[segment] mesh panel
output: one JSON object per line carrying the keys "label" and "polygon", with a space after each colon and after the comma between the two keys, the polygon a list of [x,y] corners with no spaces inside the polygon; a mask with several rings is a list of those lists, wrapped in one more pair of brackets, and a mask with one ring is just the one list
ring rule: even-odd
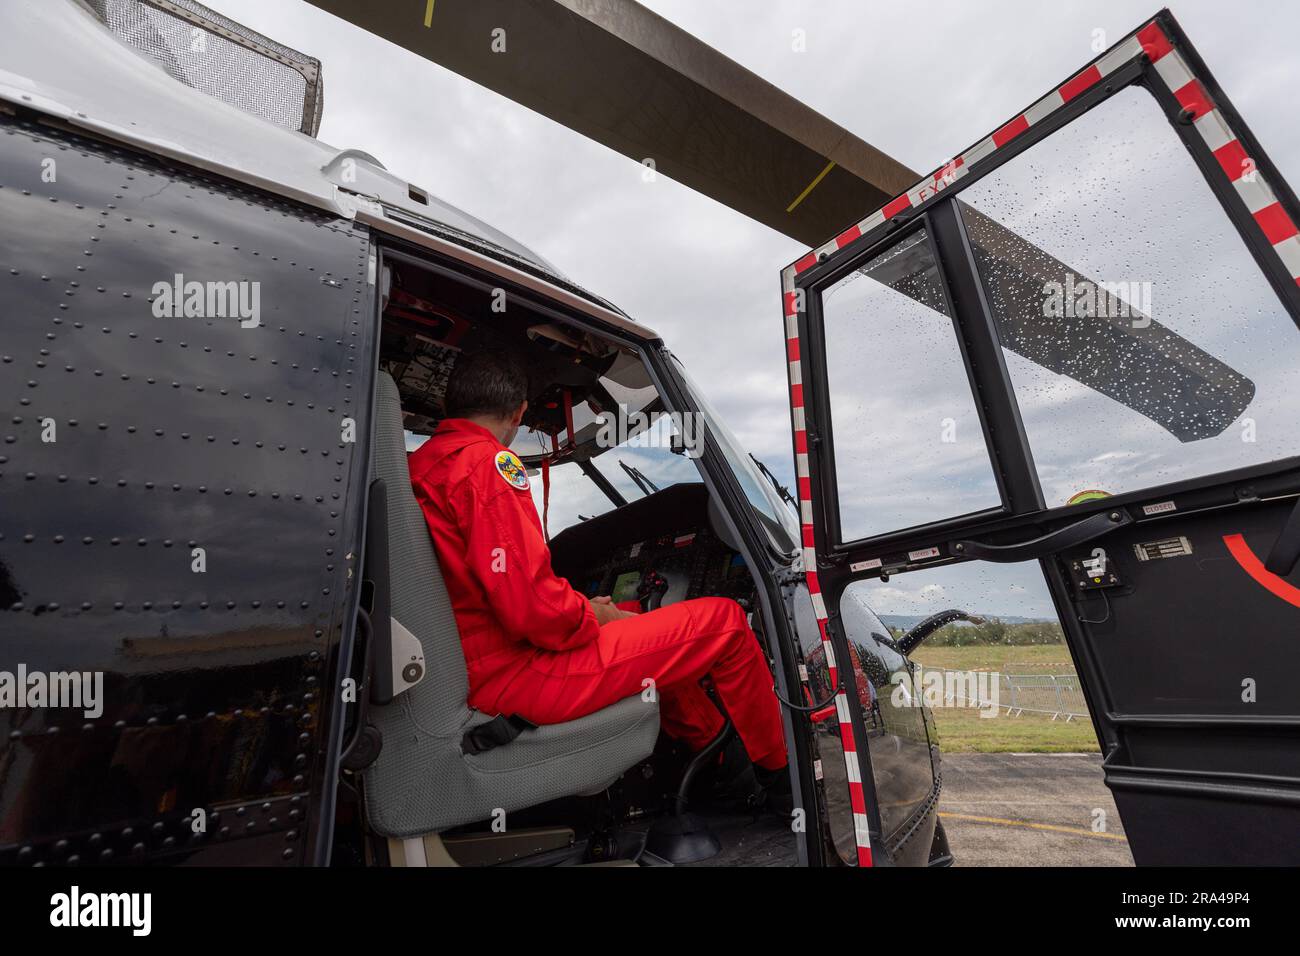
{"label": "mesh panel", "polygon": [[323,98],[323,82],[319,61],[277,43],[191,0],[89,0],[89,5],[114,34],[187,85],[285,128],[315,135],[319,127]]}

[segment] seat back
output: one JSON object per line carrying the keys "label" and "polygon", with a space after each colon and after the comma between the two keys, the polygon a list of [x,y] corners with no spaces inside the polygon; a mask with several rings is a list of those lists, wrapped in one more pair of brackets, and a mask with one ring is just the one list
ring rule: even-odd
{"label": "seat back", "polygon": [[468,717],[468,676],[457,624],[423,513],[413,491],[408,466],[398,387],[388,373],[380,372],[376,408],[374,442],[374,477],[385,480],[388,510],[390,601],[391,615],[421,642],[428,668],[428,677],[409,691],[414,716],[424,730],[439,734],[459,733]]}
{"label": "seat back", "polygon": [[467,705],[468,675],[454,614],[425,520],[411,486],[398,389],[390,375],[381,371],[378,376],[373,447],[374,477],[385,480],[388,515],[388,542],[391,616],[419,640],[425,657],[426,677],[387,705],[371,707],[371,720],[383,737],[383,751],[366,773],[367,803],[372,820],[382,832],[427,832],[434,829],[433,792],[438,787],[435,773],[424,758],[431,746],[458,760],[460,741],[474,714]]}

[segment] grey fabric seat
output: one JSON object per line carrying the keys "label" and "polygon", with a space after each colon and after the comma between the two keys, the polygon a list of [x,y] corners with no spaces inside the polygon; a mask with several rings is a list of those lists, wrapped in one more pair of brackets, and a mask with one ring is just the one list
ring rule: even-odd
{"label": "grey fabric seat", "polygon": [[371,721],[383,736],[382,752],[364,774],[369,823],[379,835],[399,839],[418,837],[565,796],[600,792],[652,751],[659,731],[658,704],[634,696],[579,720],[524,731],[511,742],[479,754],[463,755],[460,744],[465,731],[494,717],[469,708],[467,672],[454,616],[423,516],[411,488],[397,387],[389,375],[381,371],[377,390],[373,476],[386,480],[392,617],[419,639],[428,669],[425,678],[388,704],[371,708]]}

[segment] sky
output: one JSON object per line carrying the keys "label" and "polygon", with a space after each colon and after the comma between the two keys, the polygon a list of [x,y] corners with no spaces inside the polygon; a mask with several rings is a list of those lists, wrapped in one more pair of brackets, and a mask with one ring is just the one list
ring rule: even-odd
{"label": "sky", "polygon": [[[807,251],[799,244],[661,175],[646,183],[640,164],[298,0],[207,0],[217,11],[323,61],[326,103],[319,137],[334,146],[362,148],[412,182],[516,237],[574,279],[661,333],[744,444],[789,484],[793,470],[778,276],[782,267]],[[1152,2],[1044,2],[1040,0],[708,0],[648,0],[643,4],[915,170],[930,170],[1000,125],[1093,57],[1099,34],[1114,43],[1157,9]],[[1197,0],[1172,4],[1174,13],[1285,177],[1300,183],[1300,125],[1293,120],[1300,5],[1250,0],[1230,4]],[[962,569],[896,576],[871,598],[878,613],[920,613],[960,605],[981,614],[1051,615],[1051,606],[1036,566],[991,568],[969,565]],[[1067,379],[1029,383],[1048,403],[1072,398]],[[879,401],[906,404],[895,388]],[[868,210],[846,210],[846,225]],[[802,30],[804,52],[791,41]],[[1052,453],[1065,461],[1069,447]]]}

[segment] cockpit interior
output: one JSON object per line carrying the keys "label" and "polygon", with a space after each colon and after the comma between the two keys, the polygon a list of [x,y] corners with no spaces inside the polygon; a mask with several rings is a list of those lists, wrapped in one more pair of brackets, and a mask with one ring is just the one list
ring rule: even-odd
{"label": "cockpit interior", "polygon": [[[640,613],[690,598],[718,595],[736,600],[748,614],[760,646],[767,642],[756,600],[756,584],[731,527],[704,482],[685,438],[663,412],[665,404],[637,347],[587,331],[558,312],[430,263],[397,254],[386,256],[379,270],[381,317],[377,443],[385,430],[383,389],[394,387],[407,454],[429,436],[442,418],[446,381],[460,354],[486,346],[511,351],[529,372],[528,409],[512,448],[527,467],[539,515],[544,515],[554,571],[587,597],[609,595],[620,607]],[[796,846],[789,818],[764,810],[751,782],[714,779],[725,739],[698,756],[651,726],[638,752],[623,751],[572,774],[571,792],[537,789],[538,803],[520,807],[520,790],[557,771],[533,753],[546,735],[570,725],[532,729],[491,753],[411,752],[403,761],[430,764],[424,801],[447,802],[417,822],[376,803],[408,800],[392,796],[393,733],[387,729],[374,766],[346,770],[341,816],[353,818],[352,836],[336,833],[358,864],[409,864],[412,853],[461,865],[699,865],[795,863]],[[459,680],[465,664],[444,637],[423,638],[427,681]],[[394,595],[419,593],[422,583],[393,543],[387,548]],[[488,762],[516,774],[509,794],[485,793],[482,770]],[[402,483],[404,462],[390,461],[387,526],[399,524],[391,486]],[[441,732],[450,741],[460,728],[491,717],[463,708]],[[381,731],[395,709],[405,705],[401,698],[368,709]],[[617,714],[586,717],[608,736],[619,735]],[[416,616],[395,601],[391,615]],[[421,778],[407,766],[405,788]]]}

